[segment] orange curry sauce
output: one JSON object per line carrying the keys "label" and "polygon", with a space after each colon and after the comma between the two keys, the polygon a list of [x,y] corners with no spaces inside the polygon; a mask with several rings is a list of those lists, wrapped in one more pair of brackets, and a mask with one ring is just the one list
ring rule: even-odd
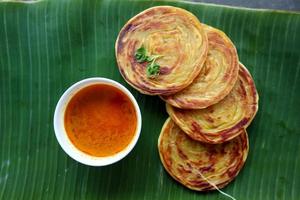
{"label": "orange curry sauce", "polygon": [[136,112],[133,104],[129,98],[122,92],[118,89],[112,86],[103,84],[97,84],[86,87],[73,96],[66,109],[64,122],[66,131],[70,140],[80,150],[93,156],[103,157],[115,154],[123,150],[130,142],[132,140],[136,130],[137,122]]}

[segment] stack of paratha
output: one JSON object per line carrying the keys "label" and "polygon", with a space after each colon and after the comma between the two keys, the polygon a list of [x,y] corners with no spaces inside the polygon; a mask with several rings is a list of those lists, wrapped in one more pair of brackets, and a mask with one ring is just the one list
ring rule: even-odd
{"label": "stack of paratha", "polygon": [[161,160],[166,170],[173,178],[189,188],[200,191],[211,190],[224,187],[238,174],[246,159],[249,147],[246,129],[254,117],[258,109],[258,96],[253,79],[244,65],[239,62],[236,48],[226,34],[217,29],[199,22],[195,16],[186,10],[169,6],[158,6],[145,10],[128,21],[120,32],[116,44],[116,57],[120,72],[127,82],[142,93],[150,95],[159,95],[166,103],[166,109],[170,117],[165,123],[161,131],[158,142],[158,147]]}

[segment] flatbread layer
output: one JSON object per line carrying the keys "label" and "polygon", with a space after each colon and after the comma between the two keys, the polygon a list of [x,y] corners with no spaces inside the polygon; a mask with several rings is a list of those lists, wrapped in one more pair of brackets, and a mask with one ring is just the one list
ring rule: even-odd
{"label": "flatbread layer", "polygon": [[239,65],[237,52],[235,46],[227,36],[221,31],[215,28],[203,24],[204,29],[207,34],[208,38],[209,46],[208,55],[203,68],[198,76],[194,79],[193,83],[186,88],[172,95],[166,96],[161,96],[163,100],[175,107],[186,109],[200,109],[205,108],[214,104],[218,102],[228,95],[237,80],[238,76]]}
{"label": "flatbread layer", "polygon": [[170,116],[178,126],[192,138],[195,140],[214,144],[226,142],[238,136],[244,128],[245,129],[250,124],[258,109],[258,96],[254,82],[248,70],[240,63],[239,78],[231,92],[224,99],[217,103],[204,109],[182,109],[176,108],[168,104],[166,106],[167,111]]}
{"label": "flatbread layer", "polygon": [[241,130],[241,134],[233,140],[220,144],[209,144],[200,142],[193,140],[189,137],[169,118],[165,123],[161,131],[158,142],[158,148],[161,161],[167,172],[177,181],[183,185],[193,190],[202,191],[212,190],[217,189],[213,186],[220,188],[224,187],[236,177],[243,166],[247,157],[249,147],[247,134],[245,130]]}
{"label": "flatbread layer", "polygon": [[[119,70],[124,79],[132,86],[142,93],[150,95],[168,95],[176,93],[189,85],[196,77],[200,72],[207,57],[208,45],[207,36],[200,22],[192,13],[180,8],[169,6],[156,6],[148,9],[131,18],[124,26],[121,30],[116,41],[115,50]],[[149,62],[138,62],[135,56],[136,52],[142,47],[145,49],[148,55],[158,56],[154,62],[160,66],[159,73],[156,77],[152,78],[147,76],[146,69]]]}

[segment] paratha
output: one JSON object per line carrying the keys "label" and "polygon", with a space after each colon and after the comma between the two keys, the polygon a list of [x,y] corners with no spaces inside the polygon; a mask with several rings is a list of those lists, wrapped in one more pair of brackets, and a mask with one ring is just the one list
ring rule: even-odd
{"label": "paratha", "polygon": [[243,129],[241,130],[241,134],[233,140],[220,144],[209,144],[200,142],[193,140],[189,137],[169,118],[165,123],[161,131],[158,142],[159,155],[163,165],[167,172],[176,180],[185,186],[193,190],[202,191],[212,190],[216,189],[214,186],[218,188],[223,188],[236,177],[243,166],[247,157],[249,148],[247,132]]}
{"label": "paratha", "polygon": [[243,129],[249,125],[254,117],[258,109],[258,96],[254,82],[248,70],[240,63],[239,77],[232,91],[224,99],[217,103],[204,109],[182,109],[176,108],[168,104],[166,105],[167,111],[170,116],[178,126],[192,138],[196,140],[208,143],[222,143],[231,139],[239,135]]}
{"label": "paratha", "polygon": [[238,57],[236,49],[234,45],[228,37],[221,31],[215,28],[203,24],[204,29],[207,34],[209,44],[207,60],[206,60],[203,68],[198,76],[196,77],[191,85],[175,94],[167,96],[161,96],[163,100],[175,107],[186,109],[200,109],[205,108],[218,102],[228,95],[237,80],[238,76],[238,72],[239,66]]}
{"label": "paratha", "polygon": [[[135,16],[128,21],[121,30],[116,41],[115,50],[119,70],[124,79],[132,86],[142,93],[150,95],[168,95],[176,93],[189,85],[196,77],[200,72],[206,59],[208,48],[208,43],[207,36],[200,22],[192,13],[180,8],[169,6],[156,6],[148,9]],[[160,66],[158,75],[155,78],[147,76],[147,67],[150,62],[140,62],[135,58],[136,52],[142,49],[155,58],[155,64]]]}

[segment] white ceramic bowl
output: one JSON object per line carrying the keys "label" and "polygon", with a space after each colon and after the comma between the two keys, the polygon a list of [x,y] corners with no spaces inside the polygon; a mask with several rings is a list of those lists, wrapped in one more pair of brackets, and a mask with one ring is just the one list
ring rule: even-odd
{"label": "white ceramic bowl", "polygon": [[[111,164],[116,162],[120,160],[126,156],[133,148],[137,142],[140,134],[142,121],[141,118],[141,113],[138,104],[133,96],[124,86],[117,82],[110,79],[97,77],[95,78],[91,78],[85,79],[74,84],[66,90],[57,103],[54,115],[54,128],[56,137],[59,143],[62,148],[70,157],[79,162],[87,165],[94,166],[103,166]],[[136,112],[137,118],[137,126],[136,131],[133,138],[126,148],[114,155],[105,157],[100,157],[92,156],[81,151],[74,146],[67,135],[64,125],[64,118],[66,107],[73,96],[80,90],[86,87],[95,84],[103,84],[110,85],[117,88],[127,95],[133,104]]]}

